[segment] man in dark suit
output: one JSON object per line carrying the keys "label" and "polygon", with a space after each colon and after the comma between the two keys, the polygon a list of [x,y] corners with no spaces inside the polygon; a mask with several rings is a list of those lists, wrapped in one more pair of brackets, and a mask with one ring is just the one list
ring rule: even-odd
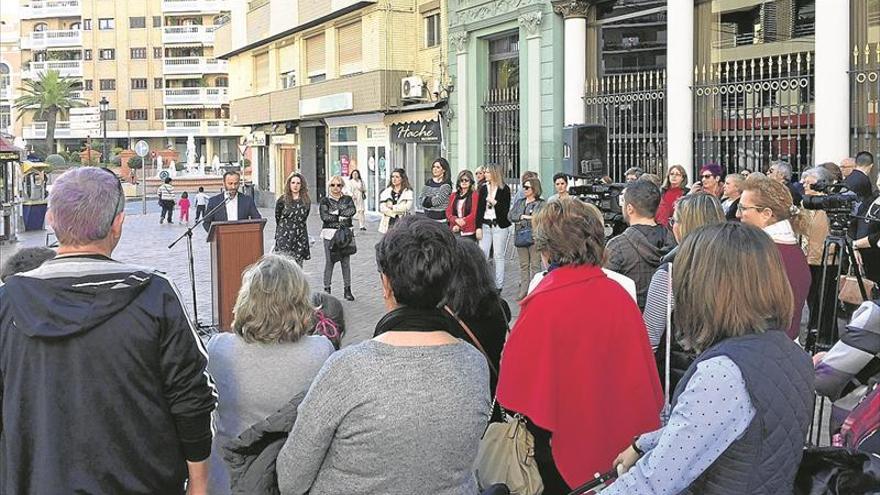
{"label": "man in dark suit", "polygon": [[[224,187],[225,192],[214,196],[209,199],[206,210],[213,213],[207,215],[204,219],[203,227],[208,231],[213,221],[234,221],[250,219],[258,219],[262,218],[258,210],[252,197],[240,194],[238,190],[241,181],[239,172],[235,171],[228,171],[223,175]],[[213,210],[219,205],[225,201],[225,205]]]}

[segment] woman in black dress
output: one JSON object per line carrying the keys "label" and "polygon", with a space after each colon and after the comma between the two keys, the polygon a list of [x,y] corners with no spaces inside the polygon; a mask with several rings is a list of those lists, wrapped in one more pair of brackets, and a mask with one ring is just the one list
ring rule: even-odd
{"label": "woman in black dress", "polygon": [[310,252],[307,226],[306,222],[310,212],[311,203],[305,178],[300,173],[290,173],[285,182],[286,186],[284,195],[276,201],[275,215],[276,223],[275,252],[282,253],[292,257],[301,267],[304,260],[310,259]]}

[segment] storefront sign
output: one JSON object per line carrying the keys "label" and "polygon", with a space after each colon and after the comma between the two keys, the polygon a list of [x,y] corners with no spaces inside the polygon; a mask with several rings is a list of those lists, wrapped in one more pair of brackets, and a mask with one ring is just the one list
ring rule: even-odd
{"label": "storefront sign", "polygon": [[258,131],[252,133],[248,138],[246,144],[249,146],[266,146],[266,133],[262,131]]}
{"label": "storefront sign", "polygon": [[351,110],[353,107],[352,93],[340,93],[336,94],[313,98],[304,99],[300,101],[300,115],[303,116],[337,112]]}
{"label": "storefront sign", "polygon": [[399,124],[392,126],[392,132],[391,141],[395,143],[439,143],[441,138],[440,122],[436,121],[430,121],[428,122],[416,122]]}

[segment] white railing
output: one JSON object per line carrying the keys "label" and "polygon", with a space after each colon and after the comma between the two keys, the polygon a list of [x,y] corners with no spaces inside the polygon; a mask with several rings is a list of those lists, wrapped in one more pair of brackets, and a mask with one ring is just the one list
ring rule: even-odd
{"label": "white railing", "polygon": [[0,89],[0,100],[13,100],[14,96],[13,87],[8,84],[4,84]]}
{"label": "white railing", "polygon": [[22,39],[22,48],[35,50],[40,49],[60,47],[71,47],[82,46],[83,42],[82,33],[80,30],[49,30],[45,31],[32,32]]}
{"label": "white railing", "polygon": [[71,61],[54,61],[32,62],[29,64],[27,69],[22,72],[22,77],[28,79],[34,79],[38,78],[40,74],[50,70],[57,70],[62,77],[83,77],[83,65],[82,61],[76,60]]}
{"label": "white railing", "polygon": [[[47,132],[47,122],[33,122],[31,125],[23,129],[23,139],[45,139]],[[82,136],[74,136],[71,130],[69,121],[56,121],[54,136],[57,139],[61,138],[86,137],[84,132]]]}
{"label": "white railing", "polygon": [[165,131],[169,136],[198,135],[240,135],[240,129],[230,125],[228,120],[213,119],[211,120],[165,120]]}
{"label": "white railing", "polygon": [[162,0],[162,12],[167,13],[206,12],[217,12],[230,10],[230,6],[228,0]]}
{"label": "white railing", "polygon": [[222,87],[214,87],[210,88],[165,88],[163,101],[164,105],[221,105],[229,103],[229,99],[228,88]]}
{"label": "white railing", "polygon": [[163,29],[163,43],[169,44],[178,43],[199,43],[207,45],[214,45],[214,26],[186,25],[188,26],[165,26]]}
{"label": "white railing", "polygon": [[202,57],[175,57],[173,58],[165,58],[163,61],[163,75],[190,74],[207,74],[228,73],[228,61]]}
{"label": "white railing", "polygon": [[31,0],[29,7],[22,7],[21,14],[23,19],[27,19],[57,17],[80,17],[82,14],[82,6],[80,0]]}

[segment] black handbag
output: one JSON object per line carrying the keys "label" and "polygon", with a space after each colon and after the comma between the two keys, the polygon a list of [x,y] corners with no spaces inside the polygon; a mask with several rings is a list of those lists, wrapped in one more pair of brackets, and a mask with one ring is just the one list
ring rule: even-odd
{"label": "black handbag", "polygon": [[534,243],[533,239],[531,226],[527,226],[516,229],[514,239],[514,247],[530,247]]}
{"label": "black handbag", "polygon": [[356,253],[357,249],[354,239],[354,234],[351,228],[343,226],[337,229],[331,241],[330,246],[331,262],[335,263],[343,259]]}

